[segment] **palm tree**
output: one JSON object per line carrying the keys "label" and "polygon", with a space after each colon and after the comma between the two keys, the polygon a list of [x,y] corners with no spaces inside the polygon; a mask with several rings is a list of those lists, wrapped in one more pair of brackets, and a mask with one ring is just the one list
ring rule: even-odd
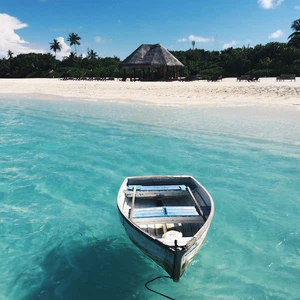
{"label": "palm tree", "polygon": [[76,56],[77,56],[77,52],[76,45],[80,45],[79,39],[80,41],[81,39],[82,38],[77,35],[79,34],[71,33],[70,33],[67,40],[68,41],[70,42],[70,46],[74,45],[75,49]]}
{"label": "palm tree", "polygon": [[192,41],[193,51],[195,46],[195,41]]}
{"label": "palm tree", "polygon": [[291,28],[294,32],[288,37],[289,41],[288,43],[294,45],[300,45],[300,19],[298,19],[292,22]]}
{"label": "palm tree", "polygon": [[8,54],[7,54],[9,62],[9,64],[10,74],[12,71],[12,63],[13,55],[14,53],[10,50],[8,50]]}
{"label": "palm tree", "polygon": [[70,52],[68,59],[69,57],[69,59],[74,61],[76,57],[74,52]]}
{"label": "palm tree", "polygon": [[91,49],[92,50],[88,49],[87,52],[87,57],[92,60],[96,59],[98,56],[96,51],[95,53],[95,51]]}
{"label": "palm tree", "polygon": [[56,53],[57,51],[61,51],[62,47],[62,46],[59,41],[56,40],[58,39],[54,39],[52,43],[50,43],[50,50],[53,50],[55,52],[55,56],[56,58]]}
{"label": "palm tree", "polygon": [[288,37],[290,39],[294,37],[295,36],[300,35],[300,19],[298,19],[294,21],[293,22],[291,26],[291,30],[292,28],[294,32]]}
{"label": "palm tree", "polygon": [[6,55],[8,55],[8,59],[10,59],[10,61],[13,57],[13,53],[14,54],[11,50],[8,50],[8,54]]}

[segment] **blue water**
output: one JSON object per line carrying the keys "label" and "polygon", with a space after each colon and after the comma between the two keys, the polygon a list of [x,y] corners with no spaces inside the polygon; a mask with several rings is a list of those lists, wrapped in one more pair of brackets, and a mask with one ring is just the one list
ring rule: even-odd
{"label": "blue water", "polygon": [[141,105],[58,100],[54,101],[6,98],[1,97],[0,105],[0,299],[164,299],[146,290],[144,283],[158,275],[166,275],[163,270],[145,256],[129,241],[119,221],[116,208],[116,197],[120,184],[126,176],[153,174],[191,174],[204,184],[215,200],[216,213],[205,243],[178,283],[165,279],[152,283],[150,287],[177,299],[300,299],[300,133],[299,118],[290,118],[288,112],[283,118],[280,110],[275,111],[276,119],[269,117],[266,108],[249,117],[242,108],[228,109],[161,107]]}

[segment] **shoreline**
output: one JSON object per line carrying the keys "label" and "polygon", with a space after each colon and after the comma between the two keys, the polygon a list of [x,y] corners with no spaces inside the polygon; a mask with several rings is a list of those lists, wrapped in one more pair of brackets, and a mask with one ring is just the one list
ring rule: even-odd
{"label": "shoreline", "polygon": [[227,107],[252,106],[264,106],[291,107],[300,111],[300,78],[296,78],[296,82],[287,81],[281,82],[276,82],[276,77],[272,78],[263,78],[258,82],[237,82],[235,78],[226,78],[219,82],[196,81],[190,82],[147,82],[97,81],[66,81],[59,79],[0,79],[0,95],[25,98],[54,100],[57,99],[70,100],[75,99],[79,100],[112,102],[125,103],[136,103],[149,105],[168,106],[172,106]]}
{"label": "shoreline", "polygon": [[[124,112],[124,116],[131,120],[142,120],[147,115],[146,119],[155,124],[175,126],[188,130],[196,124],[201,124],[199,129],[209,132],[215,132],[287,143],[296,146],[300,146],[300,79],[295,82],[276,82],[276,78],[264,78],[259,82],[252,83],[246,82],[238,82],[232,77],[219,82],[196,81],[192,82],[147,82],[95,81],[66,81],[58,79],[0,79],[0,100],[16,100],[20,103],[28,101],[51,101],[55,108],[55,101],[86,103],[94,103],[131,105],[132,107],[120,107]],[[117,109],[113,105],[107,107],[107,114]],[[94,105],[89,105],[89,109],[93,109]]]}

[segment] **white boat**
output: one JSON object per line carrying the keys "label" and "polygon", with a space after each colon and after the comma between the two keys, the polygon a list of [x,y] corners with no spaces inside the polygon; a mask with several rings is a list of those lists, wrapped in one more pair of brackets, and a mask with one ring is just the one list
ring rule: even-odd
{"label": "white boat", "polygon": [[117,205],[122,225],[123,225],[128,236],[134,244],[166,271],[175,282],[179,281],[187,266],[199,250],[203,244],[214,214],[214,203],[212,198],[205,188],[192,176],[141,176],[139,177],[129,177],[125,179],[120,188],[117,198]]}

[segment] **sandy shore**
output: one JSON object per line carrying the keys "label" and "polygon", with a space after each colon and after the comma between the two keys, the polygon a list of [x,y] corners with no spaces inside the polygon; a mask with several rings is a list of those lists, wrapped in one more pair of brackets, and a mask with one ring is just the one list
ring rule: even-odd
{"label": "sandy shore", "polygon": [[181,106],[191,105],[211,107],[253,106],[258,105],[293,107],[300,110],[300,78],[296,78],[296,82],[287,81],[283,82],[276,82],[276,78],[263,78],[258,82],[237,82],[235,78],[226,78],[221,82],[208,82],[204,81],[184,82],[138,82],[106,81],[67,81],[56,79],[0,79],[0,94],[5,94],[16,95],[24,97],[59,99],[63,98],[70,99],[75,98],[101,100],[106,101],[129,102],[136,101],[142,103],[147,103],[157,105],[168,105]]}
{"label": "sandy shore", "polygon": [[[296,82],[276,82],[276,78],[264,78],[257,82],[236,82],[236,78],[228,78],[220,82],[208,82],[204,81],[186,82],[138,82],[106,81],[67,81],[56,79],[0,79],[0,99],[25,99],[58,100],[71,101],[75,99],[91,101],[137,104],[156,106],[162,109],[153,111],[147,120],[159,124],[162,119],[167,123],[177,124],[181,127],[190,126],[196,122],[191,115],[194,107],[198,107],[201,112],[197,116],[201,118],[201,129],[210,132],[220,132],[227,134],[259,138],[288,143],[292,145],[300,145],[300,78],[296,78]],[[168,111],[171,115],[165,118],[160,114],[166,112],[165,107],[176,107],[183,108],[180,115],[172,115],[173,110]],[[136,111],[134,110],[133,116],[127,117],[144,122],[143,114],[138,106]]]}

